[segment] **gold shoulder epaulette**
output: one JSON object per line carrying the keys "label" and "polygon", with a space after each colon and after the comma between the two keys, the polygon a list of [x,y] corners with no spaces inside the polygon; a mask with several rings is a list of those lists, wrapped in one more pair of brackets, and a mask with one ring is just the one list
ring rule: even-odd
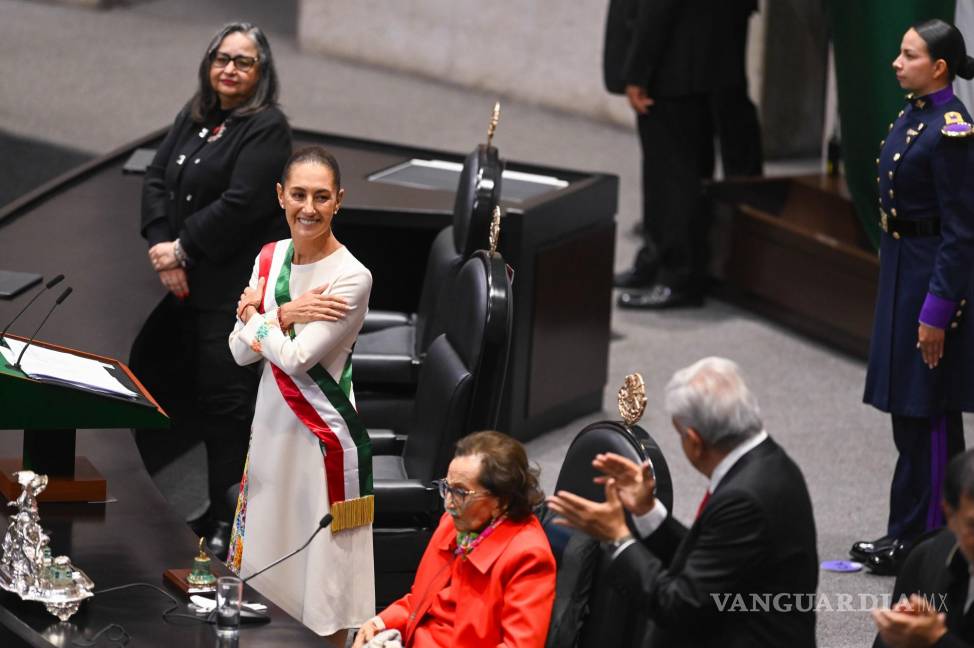
{"label": "gold shoulder epaulette", "polygon": [[974,134],[974,126],[966,122],[960,112],[952,111],[944,114],[944,125],[941,129],[941,132],[944,136],[954,138],[965,138]]}

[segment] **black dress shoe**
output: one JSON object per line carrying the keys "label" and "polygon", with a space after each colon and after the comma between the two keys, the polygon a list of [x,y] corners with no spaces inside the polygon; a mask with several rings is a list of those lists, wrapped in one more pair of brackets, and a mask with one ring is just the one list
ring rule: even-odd
{"label": "black dress shoe", "polygon": [[894,541],[894,544],[871,555],[865,562],[866,567],[874,574],[879,575],[897,575],[900,568],[905,560],[910,548],[907,543],[900,541]]}
{"label": "black dress shoe", "polygon": [[658,310],[663,309],[683,307],[698,307],[703,305],[703,298],[699,293],[677,290],[661,284],[657,284],[646,290],[628,290],[621,293],[618,299],[618,305],[623,308]]}
{"label": "black dress shoe", "polygon": [[214,521],[210,535],[207,536],[206,542],[207,548],[211,554],[220,560],[225,561],[228,553],[231,530],[232,526],[230,523],[221,521]]}
{"label": "black dress shoe", "polygon": [[872,555],[888,549],[896,543],[896,539],[888,536],[883,537],[870,541],[859,541],[853,544],[849,552],[851,557],[860,562],[865,563]]}
{"label": "black dress shoe", "polygon": [[632,268],[614,275],[613,286],[616,288],[648,288],[654,285],[656,277],[656,271],[640,268]]}

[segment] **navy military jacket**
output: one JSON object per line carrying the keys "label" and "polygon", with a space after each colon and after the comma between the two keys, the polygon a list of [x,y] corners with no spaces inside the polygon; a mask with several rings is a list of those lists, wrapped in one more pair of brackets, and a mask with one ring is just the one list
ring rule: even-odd
{"label": "navy military jacket", "polygon": [[[913,236],[885,231],[881,233],[879,286],[864,397],[865,402],[892,414],[921,417],[938,415],[950,411],[974,411],[974,327],[965,314],[974,298],[972,274],[974,267],[974,137],[948,137],[942,130],[964,133],[971,115],[949,87],[922,98],[912,98],[891,126],[877,159],[881,226],[904,220],[940,222],[940,234]],[[918,322],[947,330],[943,359],[935,369],[928,369],[917,346]]]}

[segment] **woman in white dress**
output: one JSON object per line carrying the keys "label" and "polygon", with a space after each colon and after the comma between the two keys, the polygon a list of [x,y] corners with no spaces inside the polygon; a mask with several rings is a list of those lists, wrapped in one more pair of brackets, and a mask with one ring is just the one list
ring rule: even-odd
{"label": "woman in white dress", "polygon": [[306,147],[291,155],[276,191],[291,232],[291,239],[269,244],[260,252],[249,284],[239,299],[237,323],[228,341],[234,357],[239,364],[263,362],[247,462],[233,527],[227,564],[244,578],[304,543],[327,512],[335,517],[330,527],[317,535],[309,548],[250,582],[255,588],[315,632],[330,639],[334,645],[344,646],[347,629],[358,626],[374,615],[374,578],[371,522],[373,518],[371,451],[367,433],[357,416],[351,382],[351,351],[366,315],[372,274],[333,236],[331,225],[343,198],[338,163],[323,147]]}

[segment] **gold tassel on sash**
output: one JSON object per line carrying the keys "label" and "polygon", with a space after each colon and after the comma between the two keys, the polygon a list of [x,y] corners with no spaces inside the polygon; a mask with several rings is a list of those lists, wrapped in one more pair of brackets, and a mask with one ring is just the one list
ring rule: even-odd
{"label": "gold tassel on sash", "polygon": [[333,518],[330,528],[333,534],[343,530],[370,525],[374,519],[374,495],[367,496],[336,502],[331,505],[331,513]]}

